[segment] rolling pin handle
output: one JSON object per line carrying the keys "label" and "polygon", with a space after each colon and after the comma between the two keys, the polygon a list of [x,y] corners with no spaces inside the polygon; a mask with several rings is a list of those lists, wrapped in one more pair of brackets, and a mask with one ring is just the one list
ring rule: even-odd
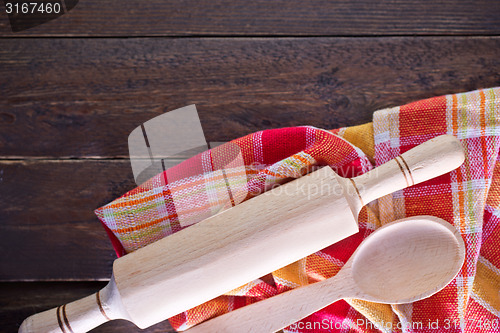
{"label": "rolling pin handle", "polygon": [[358,177],[349,179],[356,191],[359,198],[363,205],[381,197],[399,190],[418,184],[449,172],[461,166],[465,159],[465,155],[464,150],[459,140],[455,137],[451,135],[441,135],[423,143],[402,154],[382,165]]}
{"label": "rolling pin handle", "polygon": [[113,278],[112,278],[106,287],[96,293],[81,299],[31,316],[24,320],[19,329],[18,333],[85,333],[106,322],[116,319],[129,319],[127,314],[124,309]]}

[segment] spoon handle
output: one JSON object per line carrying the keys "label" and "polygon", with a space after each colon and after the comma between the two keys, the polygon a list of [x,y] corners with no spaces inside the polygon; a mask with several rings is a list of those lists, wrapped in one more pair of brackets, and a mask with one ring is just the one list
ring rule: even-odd
{"label": "spoon handle", "polygon": [[447,173],[459,167],[465,161],[464,150],[460,142],[456,137],[449,135],[441,135],[423,143],[380,166],[362,175],[349,180],[355,187],[362,205],[366,204],[374,200],[398,190],[403,189]]}
{"label": "spoon handle", "polygon": [[350,263],[347,263],[339,273],[333,277],[328,279],[305,286],[294,289],[278,295],[238,309],[195,326],[187,331],[189,333],[232,333],[236,332],[247,333],[252,333],[275,332],[288,326],[347,296],[354,297],[356,293],[352,278],[350,278]]}

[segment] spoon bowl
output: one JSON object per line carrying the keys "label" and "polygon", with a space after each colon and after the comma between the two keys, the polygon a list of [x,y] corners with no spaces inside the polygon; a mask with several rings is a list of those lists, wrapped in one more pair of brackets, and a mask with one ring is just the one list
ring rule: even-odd
{"label": "spoon bowl", "polygon": [[462,266],[465,256],[465,248],[462,237],[452,225],[435,217],[429,216],[418,216],[397,221],[386,225],[380,228],[365,240],[352,257],[350,271],[352,278],[356,285],[358,298],[381,303],[407,303],[430,296],[445,287],[456,275]]}
{"label": "spoon bowl", "polygon": [[229,333],[233,332],[250,333],[274,332],[290,325],[340,299],[352,298],[381,303],[396,304],[414,302],[431,296],[442,289],[454,279],[463,265],[465,258],[465,246],[462,238],[457,229],[444,220],[431,216],[416,216],[392,222],[381,227],[375,231],[364,240],[339,272],[331,278],[286,292],[244,307],[200,324],[188,330],[189,333]]}

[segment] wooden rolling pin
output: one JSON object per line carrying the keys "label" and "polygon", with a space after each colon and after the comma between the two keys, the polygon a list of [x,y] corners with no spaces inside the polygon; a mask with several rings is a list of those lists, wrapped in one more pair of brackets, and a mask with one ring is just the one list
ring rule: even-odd
{"label": "wooden rolling pin", "polygon": [[369,172],[351,179],[340,177],[328,166],[269,191],[116,260],[113,266],[113,275],[108,285],[95,294],[68,304],[29,317],[22,324],[18,332],[55,333],[77,333],[86,332],[103,323],[115,319],[125,319],[131,321],[141,328],[148,327],[218,296],[318,251],[353,234],[358,231],[357,218],[359,212],[366,203],[393,192],[449,172],[460,166],[464,160],[464,153],[460,142],[454,136],[440,136],[426,142]]}

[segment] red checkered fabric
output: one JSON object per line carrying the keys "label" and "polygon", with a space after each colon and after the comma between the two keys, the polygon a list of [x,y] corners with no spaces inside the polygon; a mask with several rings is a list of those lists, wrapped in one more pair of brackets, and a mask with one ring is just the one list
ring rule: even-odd
{"label": "red checkered fabric", "polygon": [[[327,278],[336,274],[362,240],[381,225],[401,218],[418,215],[433,215],[444,219],[460,230],[467,247],[467,259],[459,275],[443,290],[430,298],[410,304],[386,305],[354,300],[340,301],[287,328],[284,332],[500,332],[500,223],[500,188],[497,180],[500,176],[500,166],[497,162],[500,139],[500,87],[460,94],[443,96],[375,112],[372,124],[328,131],[312,127],[298,127],[261,131],[232,141],[241,151],[246,176],[245,191],[247,200],[276,185],[301,176],[316,165],[329,165],[342,176],[351,177],[365,172],[438,135],[451,134],[460,139],[466,151],[466,161],[459,169],[430,181],[394,193],[369,204],[360,214],[359,233],[297,262],[170,319],[175,329],[184,330],[202,321],[293,288]],[[227,169],[227,180],[213,166],[213,152],[207,151],[174,167],[169,172],[183,176],[166,183],[162,174],[95,211],[105,227],[119,255],[125,254],[171,234],[214,214],[227,204],[227,184],[242,178]],[[183,205],[174,205],[173,193],[182,193]],[[180,224],[179,216],[186,217]]]}

